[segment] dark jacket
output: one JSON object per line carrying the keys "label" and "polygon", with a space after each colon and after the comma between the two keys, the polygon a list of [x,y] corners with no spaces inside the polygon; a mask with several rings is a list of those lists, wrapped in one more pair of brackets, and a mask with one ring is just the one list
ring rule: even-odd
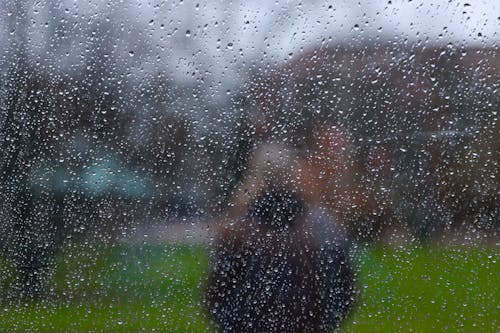
{"label": "dark jacket", "polygon": [[355,298],[355,288],[354,275],[349,258],[348,241],[344,233],[336,227],[331,217],[318,207],[307,207],[298,194],[283,191],[262,193],[251,205],[245,217],[234,223],[221,233],[216,246],[212,269],[209,277],[206,300],[211,316],[219,329],[224,332],[328,332],[337,327],[347,314]]}

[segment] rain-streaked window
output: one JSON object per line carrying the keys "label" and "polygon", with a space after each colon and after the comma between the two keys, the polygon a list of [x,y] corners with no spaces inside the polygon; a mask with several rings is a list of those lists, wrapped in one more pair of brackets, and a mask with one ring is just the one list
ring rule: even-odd
{"label": "rain-streaked window", "polygon": [[499,225],[499,159],[500,6],[494,1],[337,1],[135,1],[5,0],[0,3],[0,315],[0,332],[499,332]]}

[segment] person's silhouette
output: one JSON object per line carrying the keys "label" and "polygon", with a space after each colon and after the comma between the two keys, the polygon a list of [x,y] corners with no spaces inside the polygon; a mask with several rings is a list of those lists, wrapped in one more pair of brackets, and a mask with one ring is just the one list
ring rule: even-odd
{"label": "person's silhouette", "polygon": [[[325,332],[334,330],[347,315],[353,304],[356,293],[354,274],[349,258],[349,243],[344,233],[324,209],[307,203],[298,191],[288,184],[270,182],[250,199],[244,212],[224,226],[218,237],[206,293],[206,302],[212,318],[219,329],[224,332]],[[272,167],[272,160],[265,165]]]}

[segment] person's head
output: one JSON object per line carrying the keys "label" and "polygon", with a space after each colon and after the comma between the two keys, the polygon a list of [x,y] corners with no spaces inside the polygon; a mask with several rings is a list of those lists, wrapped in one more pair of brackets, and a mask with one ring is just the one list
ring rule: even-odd
{"label": "person's head", "polygon": [[255,199],[264,193],[281,192],[286,192],[300,194],[302,190],[301,185],[301,177],[300,173],[301,167],[298,152],[284,144],[280,143],[266,143],[255,149],[253,153],[245,179],[235,192],[235,197],[233,204],[237,211],[243,211],[247,210]]}

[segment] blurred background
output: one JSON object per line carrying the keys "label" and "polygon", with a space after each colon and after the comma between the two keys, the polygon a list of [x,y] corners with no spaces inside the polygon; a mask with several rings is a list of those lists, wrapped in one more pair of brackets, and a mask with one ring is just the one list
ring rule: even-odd
{"label": "blurred background", "polygon": [[293,148],[300,157],[308,200],[323,204],[342,221],[356,243],[362,300],[344,331],[467,331],[496,332],[499,327],[499,202],[498,169],[499,157],[500,7],[496,1],[260,1],[46,1],[8,0],[0,4],[0,303],[0,331],[212,331],[200,302],[210,249],[211,227],[224,217],[245,174],[253,151],[265,142],[281,142]]}

